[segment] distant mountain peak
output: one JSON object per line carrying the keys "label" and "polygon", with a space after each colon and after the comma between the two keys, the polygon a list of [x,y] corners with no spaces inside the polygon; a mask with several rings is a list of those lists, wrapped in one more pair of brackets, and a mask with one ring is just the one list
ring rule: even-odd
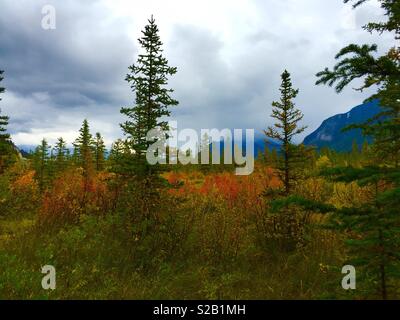
{"label": "distant mountain peak", "polygon": [[352,124],[360,124],[365,122],[380,112],[380,109],[378,100],[374,100],[357,106],[353,108],[348,112],[333,116],[323,121],[319,128],[305,138],[303,143],[306,145],[315,146],[318,148],[327,147],[337,151],[351,151],[354,140],[360,147],[365,140],[371,143],[371,138],[363,136],[360,129],[354,129],[346,132],[342,132],[342,129]]}

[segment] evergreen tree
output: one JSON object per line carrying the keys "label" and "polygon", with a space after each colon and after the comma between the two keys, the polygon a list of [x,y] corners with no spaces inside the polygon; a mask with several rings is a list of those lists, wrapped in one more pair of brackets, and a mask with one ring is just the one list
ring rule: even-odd
{"label": "evergreen tree", "polygon": [[61,137],[59,137],[55,146],[55,153],[54,158],[55,156],[55,162],[56,170],[59,172],[63,171],[66,168],[68,159],[68,151],[65,140]]}
{"label": "evergreen tree", "polygon": [[33,165],[36,173],[35,177],[38,182],[38,185],[41,192],[45,190],[48,183],[49,175],[49,148],[50,148],[46,139],[42,139],[41,143],[35,150],[33,157]]}
{"label": "evergreen tree", "polygon": [[101,171],[104,170],[105,158],[106,147],[105,146],[104,141],[100,133],[98,132],[97,131],[94,144],[95,148],[95,159],[96,169],[97,171]]}
{"label": "evergreen tree", "polygon": [[292,85],[289,72],[285,70],[281,76],[282,82],[280,90],[281,94],[281,101],[272,103],[273,108],[271,116],[277,120],[274,126],[270,127],[264,132],[267,137],[280,141],[282,145],[282,152],[283,162],[278,167],[285,191],[285,195],[289,195],[292,189],[293,184],[296,179],[295,168],[299,161],[299,155],[298,150],[292,142],[292,138],[296,135],[302,133],[307,127],[299,127],[298,122],[302,120],[303,116],[300,110],[296,109],[293,100],[297,96],[299,91],[292,88]]}
{"label": "evergreen tree", "polygon": [[83,193],[81,201],[81,207],[84,215],[87,211],[87,201],[93,181],[94,171],[94,159],[93,161],[94,153],[94,141],[90,132],[89,125],[87,119],[85,119],[80,130],[79,129],[80,134],[74,143],[74,152],[77,158],[77,164],[82,168],[83,182]]}
{"label": "evergreen tree", "polygon": [[114,162],[124,153],[125,148],[125,144],[123,140],[121,139],[117,139],[112,145],[111,147],[109,159]]}
{"label": "evergreen tree", "polygon": [[[11,143],[10,136],[7,132],[7,129],[9,118],[8,116],[1,115],[1,108],[0,110],[0,174],[4,172],[5,168],[9,165],[13,157],[12,157],[14,152]],[[0,82],[4,79],[2,75],[5,71],[0,70]],[[5,92],[5,88],[1,87],[0,88],[0,94]],[[0,102],[2,100],[1,96],[0,98]]]}
{"label": "evergreen tree", "polygon": [[74,143],[74,152],[77,158],[77,164],[83,168],[83,174],[85,178],[89,178],[89,177],[93,170],[94,145],[94,141],[92,136],[90,132],[89,125],[87,119],[85,119],[80,130],[79,129],[80,134]]}
{"label": "evergreen tree", "polygon": [[110,192],[113,196],[112,207],[115,211],[120,203],[120,197],[122,193],[126,186],[127,181],[126,176],[130,173],[127,173],[126,168],[127,159],[131,157],[131,151],[127,142],[121,139],[117,139],[111,146],[111,147],[107,163],[108,170],[114,173],[114,178],[109,180],[108,185]]}
{"label": "evergreen tree", "polygon": [[[358,269],[359,278],[364,280],[363,288],[366,295],[372,294],[385,299],[389,298],[390,290],[395,290],[395,279],[400,277],[400,220],[398,214],[399,202],[399,171],[392,168],[382,168],[371,166],[356,168],[350,167],[339,167],[323,170],[321,174],[333,181],[349,183],[355,181],[361,186],[366,187],[370,190],[371,195],[369,200],[361,206],[353,207],[334,208],[328,227],[344,232],[347,236],[346,242],[350,259],[345,263],[353,265]],[[394,183],[395,187],[391,187]]]}
{"label": "evergreen tree", "polygon": [[162,43],[159,36],[159,30],[152,16],[145,27],[142,37],[138,40],[143,50],[138,59],[137,63],[129,67],[130,72],[126,78],[136,96],[134,107],[121,108],[121,113],[125,115],[130,119],[120,125],[127,136],[135,158],[134,166],[129,169],[137,175],[142,175],[146,176],[150,175],[154,170],[147,162],[145,156],[147,149],[155,141],[146,141],[147,133],[152,129],[158,127],[164,130],[168,130],[168,124],[164,118],[170,115],[169,107],[179,104],[177,101],[171,98],[170,94],[174,90],[166,88],[168,81],[168,76],[174,75],[177,71],[175,67],[168,66],[168,60],[162,54]]}
{"label": "evergreen tree", "polygon": [[[122,108],[121,113],[127,116],[128,120],[120,126],[126,135],[130,150],[124,154],[123,165],[119,167],[125,171],[124,176],[129,182],[130,195],[126,197],[127,201],[136,201],[135,210],[140,211],[133,219],[144,219],[148,222],[157,220],[155,208],[157,208],[160,200],[160,188],[164,185],[161,176],[159,175],[160,167],[151,165],[147,162],[146,153],[150,145],[157,141],[158,138],[147,140],[147,134],[153,129],[169,130],[166,119],[170,114],[169,107],[179,104],[169,95],[174,91],[167,88],[168,78],[176,73],[177,69],[168,65],[168,60],[164,57],[158,28],[152,16],[142,33],[142,37],[138,40],[143,50],[139,55],[137,63],[130,66],[126,79],[135,95],[135,106]],[[138,231],[142,238],[147,231],[145,230]],[[128,212],[133,218],[132,210]],[[132,198],[132,193],[138,198]],[[132,207],[128,203],[125,207]],[[135,220],[135,224],[142,222]]]}
{"label": "evergreen tree", "polygon": [[131,173],[126,170],[131,160],[132,156],[132,150],[130,149],[130,145],[128,141],[120,139],[117,139],[111,146],[109,157],[108,159],[110,167],[110,171],[120,176],[124,176],[125,178],[130,177]]}
{"label": "evergreen tree", "polygon": [[73,144],[72,156],[71,154],[70,158],[71,162],[76,166],[80,165],[79,164],[79,149]]}
{"label": "evergreen tree", "polygon": [[[9,134],[6,133],[6,128],[8,124],[9,118],[10,117],[4,116],[0,116],[0,141],[3,143],[8,142],[10,138]],[[0,82],[5,78],[1,75],[5,72],[1,70],[0,71]],[[5,92],[5,88],[4,87],[0,87],[0,94],[4,93]],[[0,98],[0,102],[2,100],[1,96]],[[1,109],[0,111],[1,113]]]}
{"label": "evergreen tree", "polygon": [[[348,244],[354,259],[348,262],[362,269],[364,278],[371,287],[384,299],[390,298],[390,289],[394,279],[400,276],[400,257],[399,253],[400,245],[400,219],[397,211],[400,206],[400,174],[399,169],[400,145],[400,48],[395,44],[384,56],[376,57],[377,45],[358,45],[352,44],[342,49],[335,58],[340,60],[332,70],[327,69],[317,74],[319,78],[317,84],[336,85],[336,91],[340,92],[355,79],[363,78],[364,82],[360,90],[377,85],[377,92],[370,99],[379,99],[382,111],[376,116],[363,124],[351,126],[347,129],[359,128],[363,130],[364,135],[373,137],[374,141],[370,147],[373,151],[369,160],[369,165],[362,168],[344,167],[338,167],[329,170],[323,173],[338,181],[350,182],[356,181],[361,185],[369,188],[374,191],[372,199],[360,207],[345,208],[338,210],[334,218],[336,228],[350,230]],[[396,40],[400,39],[400,2],[396,0],[379,0],[380,4],[388,18],[384,23],[369,23],[364,28],[371,32],[376,31],[380,33],[387,31],[393,32]],[[357,7],[368,0],[357,0],[353,7]]]}
{"label": "evergreen tree", "polygon": [[205,134],[201,137],[201,143],[200,141],[198,157],[200,164],[200,170],[204,173],[206,174],[211,172],[213,166],[212,165],[212,142],[210,138],[207,133],[203,133]]}

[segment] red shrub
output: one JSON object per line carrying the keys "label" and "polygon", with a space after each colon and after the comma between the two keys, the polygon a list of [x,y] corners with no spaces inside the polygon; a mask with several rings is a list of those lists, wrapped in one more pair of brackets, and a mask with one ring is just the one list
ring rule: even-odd
{"label": "red shrub", "polygon": [[100,174],[90,179],[84,179],[80,170],[71,170],[64,173],[54,181],[52,189],[46,193],[43,199],[42,207],[40,213],[40,221],[46,223],[57,223],[78,222],[81,214],[104,214],[109,210],[110,198],[105,181],[107,178],[106,174]]}

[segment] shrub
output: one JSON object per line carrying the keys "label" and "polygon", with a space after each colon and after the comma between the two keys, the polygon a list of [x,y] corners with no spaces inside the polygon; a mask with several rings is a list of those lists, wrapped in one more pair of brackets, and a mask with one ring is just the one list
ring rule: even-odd
{"label": "shrub", "polygon": [[90,180],[89,185],[85,183],[84,178],[80,169],[72,169],[63,173],[57,178],[56,178],[52,187],[49,191],[45,193],[39,215],[39,222],[43,225],[62,225],[66,223],[78,223],[82,214],[93,214],[100,215],[108,213],[110,205],[110,198],[107,192],[107,187],[105,181],[106,177],[102,174],[97,175]]}

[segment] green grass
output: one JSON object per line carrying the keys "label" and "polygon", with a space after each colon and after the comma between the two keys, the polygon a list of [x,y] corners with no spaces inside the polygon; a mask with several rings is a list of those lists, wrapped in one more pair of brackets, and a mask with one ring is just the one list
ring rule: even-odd
{"label": "green grass", "polygon": [[[145,263],[138,263],[139,257],[135,245],[140,246],[123,231],[120,217],[115,214],[100,218],[86,217],[77,225],[46,232],[36,227],[33,220],[24,218],[20,220],[1,220],[0,265],[0,298],[5,299],[318,299],[330,297],[339,285],[337,271],[326,270],[320,266],[339,264],[340,254],[332,248],[332,243],[321,241],[317,234],[307,247],[289,253],[276,253],[272,255],[253,244],[240,251],[237,257],[226,257],[222,260],[216,260],[205,254],[192,249],[194,239],[189,238],[177,255],[159,251],[147,257]],[[55,265],[57,273],[57,288],[53,292],[41,289],[41,265]]]}

